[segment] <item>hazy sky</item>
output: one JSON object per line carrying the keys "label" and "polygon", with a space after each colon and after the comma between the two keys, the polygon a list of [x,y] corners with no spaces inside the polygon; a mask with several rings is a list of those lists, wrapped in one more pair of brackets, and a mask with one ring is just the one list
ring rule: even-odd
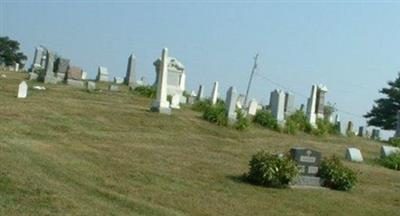
{"label": "hazy sky", "polygon": [[336,104],[343,121],[353,120],[356,126],[366,124],[362,116],[372,107],[373,101],[379,97],[378,90],[395,78],[400,70],[400,3],[375,1],[353,1],[349,3],[334,1],[323,3],[316,1],[288,1],[284,3],[261,1],[190,1],[186,3],[182,1],[53,1],[22,1],[0,0],[0,36],[8,36],[21,42],[22,50],[29,56],[28,65],[31,64],[35,46],[42,45],[71,60],[73,64],[81,67],[88,72],[90,77],[94,77],[99,65],[108,67],[111,76],[124,76],[129,54],[134,53],[137,57],[137,69],[139,78],[144,75],[151,84],[155,76],[153,61],[160,56],[163,47],[169,47],[170,55],[178,58],[187,68],[187,90],[197,89],[199,84],[205,85],[206,93],[210,95],[213,81],[219,81],[221,88],[220,94],[224,99],[227,88],[233,85],[241,92],[245,92],[255,53],[259,51],[259,75],[255,76],[250,96],[264,103],[268,102],[270,91],[276,88],[288,88],[296,94],[296,105],[306,103],[306,99],[310,94],[312,84],[322,83],[328,86],[327,100]]}

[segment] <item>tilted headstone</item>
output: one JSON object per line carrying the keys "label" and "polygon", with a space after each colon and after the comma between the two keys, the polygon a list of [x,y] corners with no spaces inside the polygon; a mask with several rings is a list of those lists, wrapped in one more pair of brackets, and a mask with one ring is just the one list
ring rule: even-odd
{"label": "tilted headstone", "polygon": [[218,90],[219,84],[216,80],[216,82],[214,82],[213,91],[212,89],[211,97],[211,101],[212,105],[213,105],[217,103],[218,95]]}
{"label": "tilted headstone", "polygon": [[55,56],[52,52],[48,52],[47,55],[46,72],[44,79],[44,82],[47,83],[51,83],[53,84],[57,83],[57,80],[54,73],[54,66]]}
{"label": "tilted headstone", "polygon": [[108,78],[108,69],[106,67],[100,66],[98,68],[98,73],[96,79],[98,81],[108,82],[109,81]]}
{"label": "tilted headstone", "polygon": [[198,91],[197,96],[197,100],[201,101],[202,100],[204,99],[204,90],[203,85],[200,85]]}
{"label": "tilted headstone", "polygon": [[226,95],[225,105],[228,112],[228,122],[231,124],[235,122],[236,122],[237,117],[236,108],[237,98],[238,98],[236,89],[233,86],[229,88]]}
{"label": "tilted headstone", "polygon": [[161,63],[157,83],[157,92],[156,99],[152,104],[151,110],[154,111],[161,113],[170,115],[171,111],[170,104],[167,99],[167,89],[168,69],[168,50],[169,49],[165,48],[162,50]]}
{"label": "tilted headstone", "polygon": [[290,152],[292,159],[296,162],[298,169],[299,167],[300,176],[294,181],[294,185],[307,186],[321,186],[322,182],[320,178],[317,176],[322,157],[320,152],[311,149],[303,148],[291,148]]}
{"label": "tilted headstone", "polygon": [[176,109],[180,109],[180,95],[176,94],[177,95],[173,95],[171,101],[171,108]]}
{"label": "tilted headstone", "polygon": [[258,104],[256,100],[254,99],[252,99],[249,104],[248,109],[248,114],[254,116],[256,113],[258,108]]}
{"label": "tilted headstone", "polygon": [[396,153],[400,152],[400,148],[398,147],[388,146],[382,145],[381,148],[381,158],[384,158],[394,153]]}
{"label": "tilted headstone", "polygon": [[27,96],[28,86],[26,82],[24,81],[22,81],[19,85],[18,92],[18,96],[16,97],[21,98],[26,98]]}
{"label": "tilted headstone", "polygon": [[363,158],[360,150],[356,148],[347,148],[346,151],[346,159],[353,162],[363,162]]}
{"label": "tilted headstone", "polygon": [[96,83],[93,81],[88,81],[86,85],[88,91],[92,91],[96,90]]}
{"label": "tilted headstone", "polygon": [[131,54],[128,59],[128,62],[126,75],[124,79],[124,83],[129,86],[132,86],[136,84],[136,56],[135,58],[134,54]]}
{"label": "tilted headstone", "polygon": [[271,92],[270,101],[270,106],[272,115],[278,122],[279,123],[283,123],[284,121],[284,115],[285,97],[285,93],[281,90],[277,89]]}

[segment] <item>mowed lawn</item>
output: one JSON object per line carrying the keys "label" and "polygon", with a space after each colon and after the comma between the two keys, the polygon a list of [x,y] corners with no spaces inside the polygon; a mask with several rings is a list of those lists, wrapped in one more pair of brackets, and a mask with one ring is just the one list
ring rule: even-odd
{"label": "mowed lawn", "polygon": [[[123,87],[120,92],[107,92],[104,83],[101,91],[91,93],[65,85],[46,85],[47,91],[29,90],[27,99],[16,99],[19,82],[28,76],[22,73],[0,72],[8,77],[0,79],[0,215],[230,215],[392,215],[400,215],[400,172],[387,169],[377,163],[381,143],[359,138],[331,137],[320,138],[302,134],[294,136],[277,133],[253,125],[249,130],[242,132],[229,128],[218,127],[201,119],[201,114],[186,108],[176,111],[170,116],[149,112],[150,99],[138,96]],[[346,147],[358,147],[362,152],[366,163],[359,164],[344,162],[359,172],[359,185],[350,192],[341,192],[325,189],[274,189],[255,186],[241,182],[239,177],[248,170],[248,162],[252,154],[262,149],[274,152],[285,152],[295,146],[308,147],[320,150],[325,157],[337,153],[343,160]],[[30,87],[42,83],[28,82]]]}

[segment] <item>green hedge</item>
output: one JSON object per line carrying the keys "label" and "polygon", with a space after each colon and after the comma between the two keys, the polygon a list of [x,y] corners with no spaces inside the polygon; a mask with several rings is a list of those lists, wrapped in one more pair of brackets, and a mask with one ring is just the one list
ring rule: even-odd
{"label": "green hedge", "polygon": [[244,176],[247,181],[253,184],[265,186],[270,187],[284,187],[288,186],[291,181],[300,173],[297,167],[295,162],[287,155],[283,156],[276,155],[263,151],[261,151],[253,155],[249,163],[250,168],[248,174],[247,172]]}
{"label": "green hedge", "polygon": [[346,191],[351,190],[356,185],[357,181],[357,173],[349,168],[343,165],[340,160],[337,156],[333,155],[333,156],[322,161],[320,166],[318,175],[324,180],[324,186],[328,187],[332,189]]}

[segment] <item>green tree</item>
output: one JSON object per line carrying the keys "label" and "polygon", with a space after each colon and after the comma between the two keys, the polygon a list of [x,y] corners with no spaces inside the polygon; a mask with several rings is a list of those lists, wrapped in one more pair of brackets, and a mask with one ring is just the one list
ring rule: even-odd
{"label": "green tree", "polygon": [[27,58],[22,52],[19,52],[20,47],[19,49],[20,44],[18,41],[12,40],[8,37],[0,37],[0,64],[4,64],[7,66],[11,66],[15,64],[15,63],[19,63],[21,67],[22,69],[24,65],[24,61],[28,59]]}
{"label": "green tree", "polygon": [[380,89],[380,93],[385,94],[385,97],[375,100],[375,104],[371,110],[364,116],[367,120],[368,125],[373,126],[379,127],[386,130],[392,130],[396,128],[396,115],[398,110],[400,110],[400,72],[395,81],[389,81],[388,83],[389,87]]}

